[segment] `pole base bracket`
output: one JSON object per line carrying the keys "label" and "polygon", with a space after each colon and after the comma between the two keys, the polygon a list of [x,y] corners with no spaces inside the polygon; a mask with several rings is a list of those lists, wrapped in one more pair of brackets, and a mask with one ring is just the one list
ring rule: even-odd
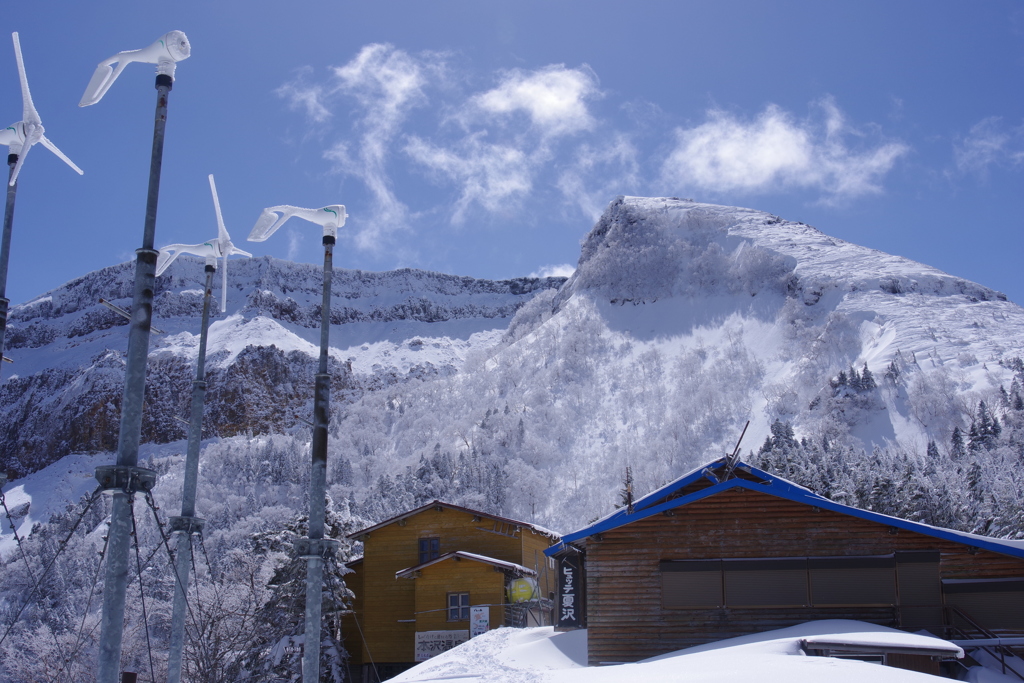
{"label": "pole base bracket", "polygon": [[169,531],[173,533],[176,532],[183,532],[192,535],[197,535],[201,536],[207,520],[201,518],[184,516],[171,516],[169,519]]}
{"label": "pole base bracket", "polygon": [[339,541],[332,539],[320,539],[296,538],[293,544],[293,552],[295,557],[304,559],[315,558],[329,559],[335,555],[340,545]]}
{"label": "pole base bracket", "polygon": [[96,468],[95,477],[104,490],[120,490],[128,494],[132,494],[139,491],[148,492],[155,486],[158,476],[156,471],[140,467],[113,465],[104,465]]}

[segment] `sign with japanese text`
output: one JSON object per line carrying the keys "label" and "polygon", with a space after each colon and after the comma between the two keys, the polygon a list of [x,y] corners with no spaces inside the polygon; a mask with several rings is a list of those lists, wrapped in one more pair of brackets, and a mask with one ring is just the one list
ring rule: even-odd
{"label": "sign with japanese text", "polygon": [[451,649],[460,644],[469,641],[469,630],[454,630],[452,631],[435,631],[417,632],[415,640],[415,662],[422,662]]}
{"label": "sign with japanese text", "polygon": [[487,632],[489,629],[489,607],[485,606],[472,606],[470,609],[470,637],[472,638]]}
{"label": "sign with japanese text", "polygon": [[582,556],[574,553],[565,555],[559,559],[558,570],[558,590],[556,596],[557,604],[555,605],[557,620],[557,628],[562,629],[572,629],[585,627],[584,615],[583,594]]}

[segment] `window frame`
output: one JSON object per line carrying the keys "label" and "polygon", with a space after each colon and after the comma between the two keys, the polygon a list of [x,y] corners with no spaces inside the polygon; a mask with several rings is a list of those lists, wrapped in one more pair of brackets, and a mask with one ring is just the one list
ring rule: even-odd
{"label": "window frame", "polygon": [[[446,613],[448,622],[468,621],[470,618],[470,593],[467,591],[447,592],[446,601]],[[458,601],[456,605],[451,604],[454,598]]]}
{"label": "window frame", "polygon": [[417,564],[423,564],[431,560],[436,559],[440,556],[440,541],[439,537],[422,537],[418,539],[418,556],[419,560]]}

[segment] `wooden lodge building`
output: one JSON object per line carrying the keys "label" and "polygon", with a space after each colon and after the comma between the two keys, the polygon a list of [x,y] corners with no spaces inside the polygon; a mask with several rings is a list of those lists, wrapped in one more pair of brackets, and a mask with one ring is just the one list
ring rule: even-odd
{"label": "wooden lodge building", "polygon": [[[546,552],[559,561],[556,612],[559,629],[587,627],[589,664],[631,662],[703,643],[825,619],[854,619],[911,631],[925,629],[937,636],[956,639],[1000,635],[1024,635],[1024,541],[1000,540],[933,527],[838,504],[792,483],[741,462],[722,459],[694,471],[601,520],[568,535]],[[939,664],[925,656],[898,662],[899,656],[890,653],[890,664],[939,674]]]}
{"label": "wooden lodge building", "polygon": [[[560,537],[535,525],[437,501],[433,502],[354,533],[348,537],[363,542],[363,556],[347,564],[354,571],[344,579],[355,596],[351,612],[342,618],[342,636],[350,657],[351,680],[372,683],[392,677],[411,666],[468,639],[470,634],[505,625],[551,625],[550,609],[555,588],[554,563],[543,552]],[[509,603],[509,588],[517,589],[529,586],[520,604]]]}

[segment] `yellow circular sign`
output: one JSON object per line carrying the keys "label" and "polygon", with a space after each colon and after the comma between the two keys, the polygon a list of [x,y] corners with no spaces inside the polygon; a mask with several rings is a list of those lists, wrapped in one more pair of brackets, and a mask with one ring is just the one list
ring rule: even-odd
{"label": "yellow circular sign", "polygon": [[519,603],[529,601],[537,597],[537,582],[532,578],[519,578],[510,583],[508,589],[508,598],[511,603]]}

